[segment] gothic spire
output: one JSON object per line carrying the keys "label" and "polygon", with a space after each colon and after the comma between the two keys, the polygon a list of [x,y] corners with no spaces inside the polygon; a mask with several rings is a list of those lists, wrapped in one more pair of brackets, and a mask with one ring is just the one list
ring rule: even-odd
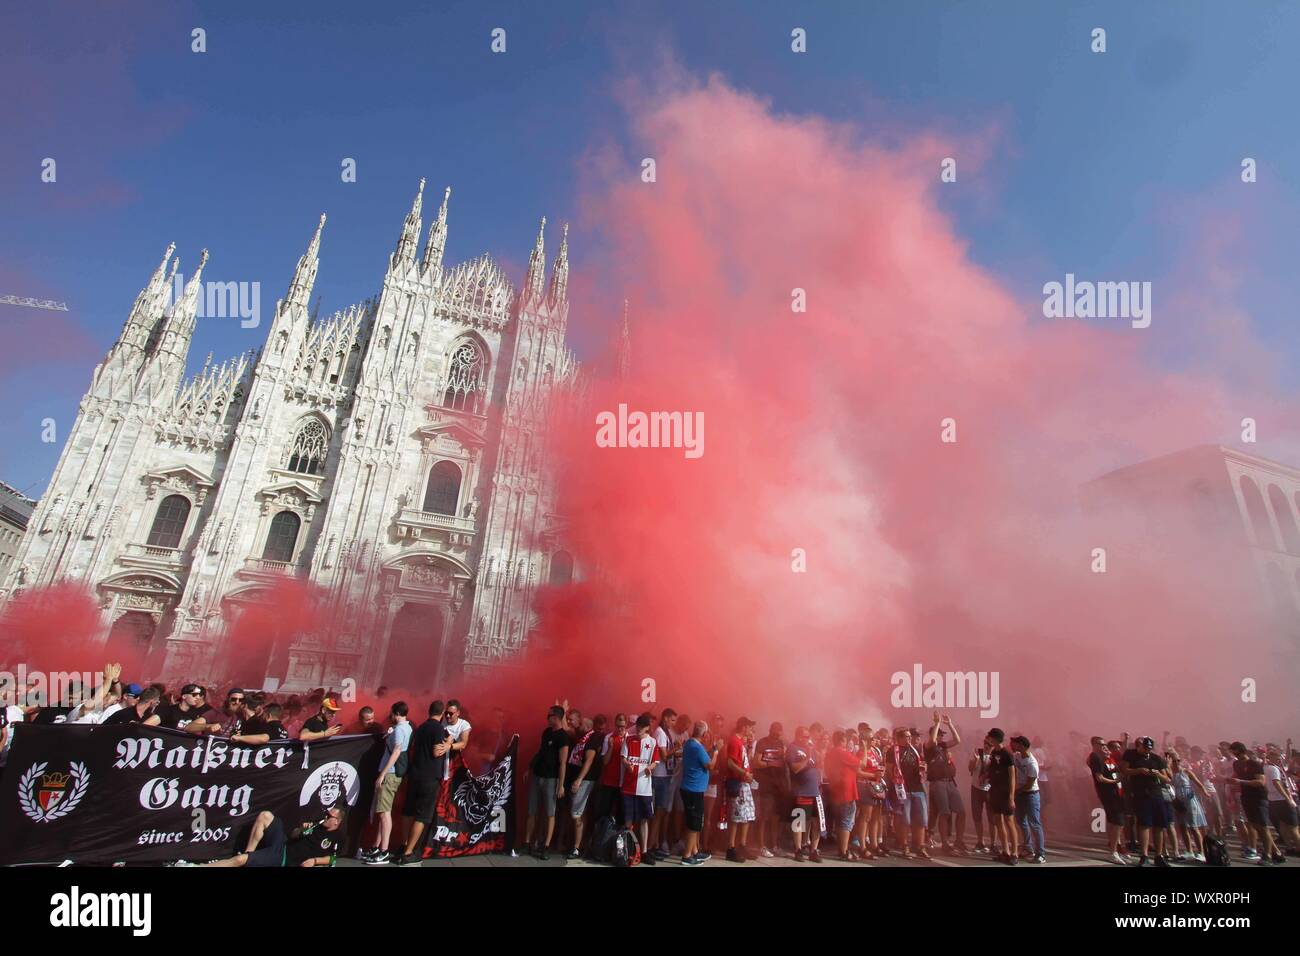
{"label": "gothic spire", "polygon": [[418,190],[410,211],[405,219],[400,237],[389,268],[401,265],[408,268],[415,260],[422,228],[422,195],[426,180],[421,177]]}
{"label": "gothic spire", "polygon": [[567,294],[567,284],[569,268],[567,235],[569,230],[566,222],[562,228],[562,236],[560,248],[554,261],[549,300],[552,306],[565,301]]}
{"label": "gothic spire", "polygon": [[543,215],[535,244],[530,256],[525,283],[525,299],[531,301],[541,297],[545,289],[544,234],[546,219]]}
{"label": "gothic spire", "polygon": [[[140,349],[145,347],[153,327],[166,305],[166,292],[178,261],[172,258],[176,244],[172,242],[166,248],[163,259],[152,273],[147,283],[140,291],[131,308],[119,339],[121,344]],[[171,264],[171,273],[167,273],[169,260]]]}
{"label": "gothic spire", "polygon": [[306,307],[309,301],[319,265],[319,251],[323,227],[326,221],[326,215],[322,213],[315,231],[307,249],[298,261],[286,298],[286,305],[296,304]]}
{"label": "gothic spire", "polygon": [[447,221],[448,205],[452,187],[448,186],[445,190],[443,200],[440,207],[437,220],[431,227],[427,242],[421,267],[421,272],[427,272],[431,269],[438,270],[442,266],[447,234]]}

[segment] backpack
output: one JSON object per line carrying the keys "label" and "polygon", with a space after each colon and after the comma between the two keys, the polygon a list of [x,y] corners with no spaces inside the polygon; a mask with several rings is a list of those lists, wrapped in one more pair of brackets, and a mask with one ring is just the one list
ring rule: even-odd
{"label": "backpack", "polygon": [[598,861],[609,862],[611,858],[615,839],[619,830],[616,820],[611,816],[605,816],[597,820],[592,834],[591,849],[593,858]]}
{"label": "backpack", "polygon": [[1212,866],[1230,866],[1231,862],[1229,853],[1223,840],[1207,834],[1203,839],[1206,864]]}
{"label": "backpack", "polygon": [[610,863],[618,867],[629,867],[638,865],[641,861],[641,852],[638,839],[632,831],[620,829],[614,838],[611,851]]}

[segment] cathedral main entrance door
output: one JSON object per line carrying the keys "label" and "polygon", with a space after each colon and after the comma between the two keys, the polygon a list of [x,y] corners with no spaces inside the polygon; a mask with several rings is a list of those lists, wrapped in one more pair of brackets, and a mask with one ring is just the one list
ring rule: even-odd
{"label": "cathedral main entrance door", "polygon": [[393,618],[381,681],[383,685],[396,690],[415,691],[433,691],[436,685],[443,638],[443,610],[435,605],[408,601],[404,603]]}

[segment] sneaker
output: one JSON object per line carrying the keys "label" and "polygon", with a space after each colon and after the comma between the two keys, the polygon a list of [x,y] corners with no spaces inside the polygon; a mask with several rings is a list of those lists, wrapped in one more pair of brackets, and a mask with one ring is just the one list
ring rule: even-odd
{"label": "sneaker", "polygon": [[744,857],[739,854],[735,848],[728,848],[726,855],[726,859],[728,862],[739,863],[745,862]]}
{"label": "sneaker", "polygon": [[799,863],[805,862],[807,858],[805,852],[801,849],[797,849],[794,854],[794,862]]}
{"label": "sneaker", "polygon": [[762,847],[759,852],[760,857],[769,859],[774,858],[776,854],[766,847]]}
{"label": "sneaker", "polygon": [[549,848],[541,848],[537,854],[537,858],[542,861],[547,861],[550,857]]}
{"label": "sneaker", "polygon": [[1115,851],[1110,854],[1111,861],[1120,865],[1126,865],[1130,862],[1127,857],[1123,855],[1118,851]]}
{"label": "sneaker", "polygon": [[683,856],[680,861],[680,865],[691,866],[698,866],[702,865],[704,861],[697,856],[699,855],[695,855],[691,856]]}
{"label": "sneaker", "polygon": [[922,847],[918,850],[917,854],[920,858],[931,861],[932,857],[929,851],[926,847]]}
{"label": "sneaker", "polygon": [[171,867],[194,867],[199,865],[196,863],[186,860],[177,860],[164,865]]}
{"label": "sneaker", "polygon": [[1039,864],[1044,864],[1047,862],[1045,854],[1038,854],[1037,856],[1033,857],[1032,862]]}
{"label": "sneaker", "polygon": [[712,855],[706,851],[699,851],[691,858],[703,863],[712,859]]}
{"label": "sneaker", "polygon": [[1144,855],[1140,855],[1137,860],[1136,865],[1138,867],[1142,867],[1146,866],[1148,862],[1148,858]]}
{"label": "sneaker", "polygon": [[989,852],[988,848],[980,841],[975,844],[972,851],[977,854],[985,854]]}
{"label": "sneaker", "polygon": [[1274,854],[1272,858],[1272,862],[1277,865],[1281,865],[1285,863],[1286,859],[1285,855],[1280,852]]}
{"label": "sneaker", "polygon": [[1246,849],[1243,854],[1243,858],[1247,860],[1253,860],[1258,859],[1259,855],[1257,851],[1253,849]]}
{"label": "sneaker", "polygon": [[812,850],[808,856],[808,861],[815,863],[822,863],[823,859],[818,850]]}
{"label": "sneaker", "polygon": [[401,867],[418,866],[422,865],[422,859],[421,854],[413,853],[403,855],[396,864]]}
{"label": "sneaker", "polygon": [[648,853],[641,856],[641,862],[647,865],[655,865],[659,862],[652,853]]}
{"label": "sneaker", "polygon": [[1157,856],[1153,864],[1157,867],[1166,868],[1171,866],[1170,861],[1162,856]]}
{"label": "sneaker", "polygon": [[570,860],[576,860],[581,858],[581,854],[578,848],[575,848],[565,855],[565,859]]}
{"label": "sneaker", "polygon": [[906,860],[910,860],[914,858],[914,857],[910,849],[905,849],[901,853],[902,859]]}
{"label": "sneaker", "polygon": [[965,857],[969,855],[968,849],[961,843],[953,844],[952,850],[953,854],[959,857]]}
{"label": "sneaker", "polygon": [[380,851],[376,849],[366,856],[363,861],[366,865],[384,865],[390,862],[392,855],[387,851]]}

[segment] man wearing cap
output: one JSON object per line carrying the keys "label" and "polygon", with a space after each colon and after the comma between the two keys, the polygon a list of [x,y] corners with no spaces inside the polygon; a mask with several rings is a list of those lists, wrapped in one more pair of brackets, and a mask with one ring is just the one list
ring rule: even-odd
{"label": "man wearing cap", "polygon": [[207,705],[205,689],[200,685],[191,683],[183,686],[179,703],[159,706],[152,715],[143,721],[145,725],[182,730],[187,733],[198,735],[217,732],[221,729],[215,715]]}
{"label": "man wearing cap", "polygon": [[1230,751],[1234,757],[1233,768],[1234,782],[1239,791],[1239,797],[1246,830],[1244,840],[1248,852],[1258,849],[1260,865],[1268,865],[1275,857],[1280,856],[1271,832],[1268,805],[1268,792],[1263,761],[1240,741],[1235,741],[1230,746]]}
{"label": "man wearing cap", "polygon": [[1137,738],[1132,749],[1126,750],[1121,759],[1120,772],[1133,795],[1134,813],[1137,821],[1140,849],[1139,866],[1146,865],[1153,828],[1155,832],[1154,862],[1157,867],[1169,866],[1163,855],[1165,830],[1172,824],[1169,802],[1161,797],[1160,788],[1171,781],[1166,761],[1154,751],[1155,743],[1151,736]]}
{"label": "man wearing cap", "polygon": [[343,838],[343,828],[346,818],[346,807],[332,807],[326,811],[323,818],[315,822],[305,823],[286,834],[282,822],[269,811],[261,811],[254,820],[244,851],[232,857],[202,864],[179,861],[177,866],[230,867],[306,867],[333,866]]}
{"label": "man wearing cap", "polygon": [[333,697],[327,696],[322,698],[317,714],[307,720],[303,725],[298,739],[304,741],[312,741],[330,738],[342,732],[343,728],[341,724],[331,725],[331,721],[340,708],[338,703]]}
{"label": "man wearing cap", "polygon": [[104,720],[105,725],[132,723],[143,723],[151,717],[160,700],[160,693],[156,687],[141,688],[140,684],[130,683],[123,690],[123,707]]}

